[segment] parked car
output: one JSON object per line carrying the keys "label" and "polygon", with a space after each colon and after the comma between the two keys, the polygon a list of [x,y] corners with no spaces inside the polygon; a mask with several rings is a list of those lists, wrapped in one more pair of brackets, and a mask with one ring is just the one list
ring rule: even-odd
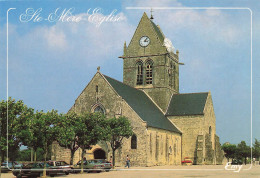
{"label": "parked car", "polygon": [[184,160],[182,161],[182,165],[192,165],[192,163],[193,163],[191,158],[187,157],[184,157]]}
{"label": "parked car", "polygon": [[64,172],[63,173],[67,175],[71,172],[72,172],[73,167],[74,166],[70,165],[64,161],[48,161],[47,163],[54,168],[59,169],[60,169]]}
{"label": "parked car", "polygon": [[104,165],[104,170],[107,172],[109,172],[112,167],[113,167],[112,163],[108,161],[105,159],[96,159],[98,163],[100,163]]}
{"label": "parked car", "polygon": [[[85,172],[98,172],[98,173],[104,170],[104,165],[95,160],[84,160],[83,163],[83,168]],[[80,161],[75,165],[74,165],[73,169],[75,174],[76,173],[77,173],[81,171],[81,161]]]}
{"label": "parked car", "polygon": [[[42,162],[37,162],[33,163],[30,163],[21,167],[20,169],[15,169],[12,171],[13,175],[17,177],[18,178],[22,178],[23,176],[32,177],[41,177],[43,174],[44,163]],[[47,162],[46,164],[46,174],[50,176],[51,177],[55,177],[53,176],[60,174],[58,173],[63,173],[63,170],[55,168],[54,166],[50,166]]]}
{"label": "parked car", "polygon": [[20,162],[15,161],[11,162],[13,161],[7,161],[9,162],[6,161],[2,163],[1,164],[1,171],[3,172],[7,172],[13,170],[11,169],[21,168],[22,164],[18,163]]}

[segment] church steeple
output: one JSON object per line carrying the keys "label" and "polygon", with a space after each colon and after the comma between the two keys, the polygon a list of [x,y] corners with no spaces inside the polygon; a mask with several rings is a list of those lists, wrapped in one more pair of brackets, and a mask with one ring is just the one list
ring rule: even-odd
{"label": "church steeple", "polygon": [[153,20],[154,19],[152,13],[153,11],[151,7],[151,11],[149,12],[151,12],[151,16],[150,19]]}
{"label": "church steeple", "polygon": [[142,17],[130,42],[127,48],[125,42],[124,47],[124,55],[120,58],[123,58],[124,62],[124,76],[123,82],[133,87],[144,90],[161,108],[162,110],[166,110],[170,98],[173,93],[179,93],[179,60],[177,55],[172,51],[174,50],[169,50],[169,44],[170,40],[165,37],[160,28],[149,18],[145,12],[144,12]]}

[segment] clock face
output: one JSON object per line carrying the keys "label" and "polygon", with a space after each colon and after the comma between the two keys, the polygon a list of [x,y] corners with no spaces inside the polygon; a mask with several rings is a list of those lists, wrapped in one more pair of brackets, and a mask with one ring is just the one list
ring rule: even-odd
{"label": "clock face", "polygon": [[140,41],[140,45],[143,47],[144,47],[148,46],[150,42],[150,38],[146,36],[142,36],[144,37],[141,37]]}

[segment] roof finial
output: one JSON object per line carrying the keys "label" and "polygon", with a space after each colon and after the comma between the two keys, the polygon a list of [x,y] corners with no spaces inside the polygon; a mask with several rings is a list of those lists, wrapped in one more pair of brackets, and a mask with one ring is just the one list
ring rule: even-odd
{"label": "roof finial", "polygon": [[150,19],[153,20],[154,19],[152,13],[153,11],[151,7],[150,13],[151,11],[151,15]]}
{"label": "roof finial", "polygon": [[100,72],[100,66],[98,66],[97,69],[98,72]]}
{"label": "roof finial", "polygon": [[127,49],[126,42],[125,40],[124,47],[124,56],[126,56]]}

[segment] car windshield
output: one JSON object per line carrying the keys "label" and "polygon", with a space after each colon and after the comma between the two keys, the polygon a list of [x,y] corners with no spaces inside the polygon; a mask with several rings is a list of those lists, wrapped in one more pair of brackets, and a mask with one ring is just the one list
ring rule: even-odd
{"label": "car windshield", "polygon": [[[30,163],[23,167],[26,169],[37,168],[43,168],[44,167],[44,163],[42,162],[38,162],[40,163]],[[47,163],[46,162],[46,167],[50,167],[51,166]]]}
{"label": "car windshield", "polygon": [[104,162],[101,160],[89,160],[89,163],[94,164],[100,164]]}
{"label": "car windshield", "polygon": [[26,168],[32,168],[34,165],[34,163],[30,163],[25,166],[23,167]]}
{"label": "car windshield", "polygon": [[104,159],[99,159],[95,161],[97,161],[97,163],[106,163],[108,162]]}
{"label": "car windshield", "polygon": [[61,161],[60,164],[61,166],[70,165],[64,161]]}
{"label": "car windshield", "polygon": [[49,162],[47,163],[51,166],[54,166],[54,162]]}
{"label": "car windshield", "polygon": [[[84,160],[83,163],[83,164],[87,165],[85,164],[88,164],[88,161]],[[81,165],[81,161],[80,160],[77,164],[77,165]]]}

